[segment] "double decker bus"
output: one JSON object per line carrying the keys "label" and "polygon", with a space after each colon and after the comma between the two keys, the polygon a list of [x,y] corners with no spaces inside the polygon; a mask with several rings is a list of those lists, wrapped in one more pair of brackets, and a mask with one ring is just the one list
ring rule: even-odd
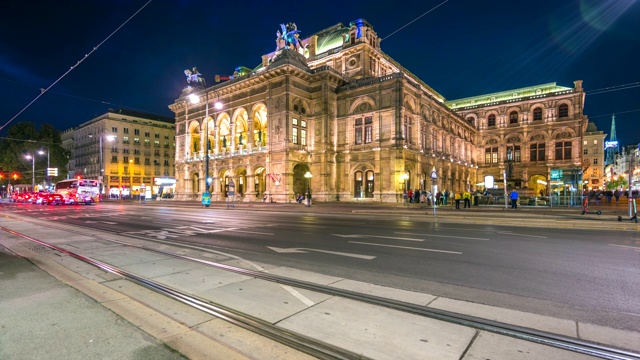
{"label": "double decker bus", "polygon": [[100,191],[100,181],[91,179],[68,179],[57,182],[55,186],[55,192],[63,196],[65,200],[65,203],[83,203],[88,205],[92,203],[102,201]]}

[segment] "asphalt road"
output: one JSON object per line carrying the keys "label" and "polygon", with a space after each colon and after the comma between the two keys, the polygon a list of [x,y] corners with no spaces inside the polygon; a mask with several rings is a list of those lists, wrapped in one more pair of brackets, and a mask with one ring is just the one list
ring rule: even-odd
{"label": "asphalt road", "polygon": [[94,228],[165,242],[177,242],[205,247],[251,261],[306,270],[378,284],[557,317],[573,319],[640,332],[640,235],[626,231],[549,227],[498,226],[487,220],[460,224],[426,221],[424,216],[390,212],[371,214],[346,214],[310,213],[305,211],[285,212],[256,211],[237,209],[231,211],[193,207],[136,206],[130,204],[106,203],[89,206],[46,206],[2,203],[2,211],[6,213],[16,212],[48,221],[75,224],[87,229]]}

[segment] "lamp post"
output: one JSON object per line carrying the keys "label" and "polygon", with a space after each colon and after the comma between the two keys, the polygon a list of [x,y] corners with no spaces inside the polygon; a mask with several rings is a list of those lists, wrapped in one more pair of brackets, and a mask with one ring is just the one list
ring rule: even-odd
{"label": "lamp post", "polygon": [[35,176],[34,178],[35,170],[35,157],[32,155],[29,154],[24,157],[27,159],[32,160],[32,191],[34,190],[35,186]]}
{"label": "lamp post", "polygon": [[306,201],[306,206],[309,207],[311,206],[311,197],[310,182],[313,175],[308,171],[307,171],[304,176],[307,180],[307,184]]}
{"label": "lamp post", "polygon": [[133,190],[132,186],[133,184],[132,180],[133,170],[133,160],[131,159],[130,158],[129,163],[130,183],[130,198],[133,199]]}
{"label": "lamp post", "polygon": [[[46,146],[42,146],[42,147],[47,149],[47,170],[46,174],[47,182],[47,188],[51,187],[50,186],[49,170],[48,170],[50,166],[50,149]],[[41,155],[44,155],[44,151],[40,150],[37,152]]]}
{"label": "lamp post", "polygon": [[437,189],[436,181],[437,179],[437,174],[435,166],[432,169],[431,175],[430,176],[432,180],[432,192],[433,200],[432,198],[433,208],[433,212],[434,218],[436,215],[436,211],[435,196]]}
{"label": "lamp post", "polygon": [[[208,129],[209,117],[209,92],[205,91],[205,151],[205,189],[204,193],[209,193],[211,181],[212,180],[209,174],[209,133]],[[198,104],[200,101],[200,96],[194,94],[190,94],[189,97],[191,104]],[[218,110],[222,108],[222,103],[216,100],[214,107]],[[204,195],[203,193],[203,205],[204,203]],[[208,207],[208,203],[204,205]]]}
{"label": "lamp post", "polygon": [[[99,191],[101,196],[103,195],[103,191],[104,187],[103,188],[104,178],[104,167],[103,146],[102,135],[100,135],[99,138],[99,169],[98,180],[100,181],[99,185],[100,187]],[[112,142],[115,138],[115,136],[111,135],[107,135],[106,137],[107,141]],[[93,134],[91,134],[87,135],[91,138],[93,137]]]}

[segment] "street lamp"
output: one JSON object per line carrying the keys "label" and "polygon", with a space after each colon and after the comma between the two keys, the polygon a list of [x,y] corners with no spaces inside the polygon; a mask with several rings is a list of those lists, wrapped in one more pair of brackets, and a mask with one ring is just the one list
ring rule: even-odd
{"label": "street lamp", "polygon": [[34,191],[35,187],[35,157],[32,155],[29,154],[24,157],[27,159],[32,160],[32,191]]}
{"label": "street lamp", "polygon": [[404,187],[402,196],[403,198],[404,205],[406,205],[408,206],[409,199],[408,198],[408,181],[409,177],[410,177],[408,173],[404,173],[401,177],[404,181]]}
{"label": "street lamp", "polygon": [[[47,188],[51,187],[50,186],[49,170],[48,170],[50,166],[50,149],[46,146],[42,146],[42,147],[47,149],[47,170],[46,174],[47,182]],[[43,150],[39,150],[38,152],[40,155],[44,155],[44,151]]]}
{"label": "street lamp", "polygon": [[435,165],[432,169],[431,175],[430,176],[432,180],[432,184],[433,208],[433,212],[434,218],[436,215],[436,211],[435,196],[437,189],[436,181],[438,176],[436,170]]}
{"label": "street lamp", "polygon": [[[104,165],[103,148],[102,135],[100,135],[99,138],[99,170],[98,179],[100,182],[99,187],[100,185],[100,191],[101,197],[103,194],[104,172]],[[107,141],[111,142],[115,139],[115,135],[107,135],[106,137]],[[91,138],[93,137],[93,134],[91,134],[87,135]]]}
{"label": "street lamp", "polygon": [[[205,193],[209,193],[210,186],[212,178],[209,175],[209,133],[208,129],[209,117],[209,92],[205,90],[205,137],[206,135],[205,144],[205,180],[206,186]],[[200,101],[200,96],[192,93],[188,96],[192,104],[198,104]],[[214,106],[218,110],[222,108],[222,103],[216,100]]]}
{"label": "street lamp", "polygon": [[129,189],[130,194],[130,198],[133,199],[133,190],[132,186],[133,184],[132,180],[133,170],[133,160],[131,159],[130,158],[129,162],[130,184],[130,191]]}
{"label": "street lamp", "polygon": [[308,207],[311,206],[311,197],[310,182],[313,175],[308,171],[304,174],[304,176],[307,180],[307,191],[306,196],[307,202],[306,206]]}

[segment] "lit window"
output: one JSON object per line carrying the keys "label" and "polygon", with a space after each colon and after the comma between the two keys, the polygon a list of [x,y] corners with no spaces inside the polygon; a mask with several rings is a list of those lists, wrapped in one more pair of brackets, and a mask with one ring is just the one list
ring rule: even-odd
{"label": "lit window", "polygon": [[306,137],[307,131],[306,133],[307,122],[304,120],[299,120],[293,117],[292,122],[292,142],[295,144],[306,145]]}
{"label": "lit window", "polygon": [[516,162],[520,162],[521,160],[521,149],[520,145],[508,145],[507,148],[507,160],[510,160]]}
{"label": "lit window", "polygon": [[485,162],[486,164],[497,163],[498,161],[498,147],[489,147],[485,149]]}

